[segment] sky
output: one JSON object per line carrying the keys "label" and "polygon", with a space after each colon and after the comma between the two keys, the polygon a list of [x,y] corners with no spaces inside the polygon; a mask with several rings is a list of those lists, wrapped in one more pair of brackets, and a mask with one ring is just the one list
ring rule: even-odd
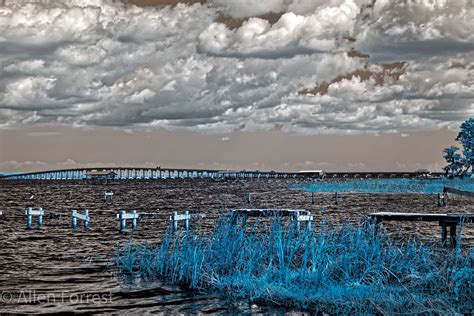
{"label": "sky", "polygon": [[231,169],[288,170],[314,169],[362,171],[369,170],[407,171],[423,168],[438,170],[443,166],[442,149],[454,143],[460,123],[474,114],[474,1],[420,0],[233,0],[184,1],[172,0],[120,0],[22,1],[2,0],[0,4],[0,171],[28,171],[54,168],[113,165],[196,167]]}

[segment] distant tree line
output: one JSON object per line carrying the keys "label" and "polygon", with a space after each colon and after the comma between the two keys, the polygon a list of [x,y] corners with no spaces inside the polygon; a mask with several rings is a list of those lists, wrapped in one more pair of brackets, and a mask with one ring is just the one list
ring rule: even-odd
{"label": "distant tree line", "polygon": [[473,174],[474,156],[474,118],[470,118],[461,124],[459,133],[456,139],[463,147],[462,153],[460,152],[460,148],[456,146],[451,146],[443,149],[444,157],[448,165],[443,168],[443,169],[447,177],[462,177]]}

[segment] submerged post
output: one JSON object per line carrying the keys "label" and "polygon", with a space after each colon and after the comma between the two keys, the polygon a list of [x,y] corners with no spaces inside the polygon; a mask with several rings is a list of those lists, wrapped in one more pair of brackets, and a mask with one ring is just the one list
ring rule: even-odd
{"label": "submerged post", "polygon": [[189,211],[185,211],[185,230],[188,231],[189,231],[190,222],[189,219],[190,221]]}
{"label": "submerged post", "polygon": [[445,222],[443,221],[444,222],[440,222],[439,224],[441,227],[441,239],[443,246],[446,242],[447,236],[447,226]]}
{"label": "submerged post", "polygon": [[137,221],[138,215],[137,217],[137,212],[138,211],[134,210],[132,212],[132,229],[135,230],[137,229]]}
{"label": "submerged post", "polygon": [[136,230],[137,229],[137,225],[138,217],[141,215],[135,210],[134,210],[130,213],[125,212],[127,211],[119,211],[121,212],[117,214],[117,219],[119,223],[120,232],[123,232],[127,227],[127,219],[131,219],[132,221],[132,230]]}
{"label": "submerged post", "polygon": [[193,218],[194,217],[198,218],[202,218],[206,216],[203,214],[190,214],[190,212],[186,210],[184,214],[178,214],[178,212],[173,212],[170,217],[171,228],[173,233],[177,232],[178,231],[178,227],[179,221],[184,221],[184,226],[186,231],[189,231],[190,227],[190,222]]}
{"label": "submerged post", "polygon": [[44,211],[43,213],[42,208],[40,208],[40,210],[38,214],[38,225],[40,228],[43,224],[43,219]]}
{"label": "submerged post", "polygon": [[177,212],[173,212],[172,217],[172,231],[175,232],[178,230],[178,223],[177,219],[178,215]]}
{"label": "submerged post", "polygon": [[300,222],[300,212],[298,211],[297,210],[294,214],[294,218],[293,218],[295,223],[297,232],[298,232],[299,234],[301,225]]}
{"label": "submerged post", "polygon": [[446,206],[447,204],[446,193],[442,192],[444,193],[438,193],[438,206]]}
{"label": "submerged post", "polygon": [[26,212],[27,218],[27,228],[30,229],[31,229],[32,225],[32,218],[31,209],[33,208],[28,208]]}
{"label": "submerged post", "polygon": [[304,211],[296,210],[293,216],[294,216],[293,219],[295,222],[296,228],[298,233],[300,232],[301,228],[301,222],[305,222],[306,224],[306,229],[311,230],[311,225],[313,218],[313,217],[310,212]]}
{"label": "submerged post", "polygon": [[83,226],[85,230],[86,229],[89,227],[89,222],[90,218],[89,215],[89,211],[87,208],[85,211],[85,214],[84,214],[86,218],[83,222]]}
{"label": "submerged post", "polygon": [[124,231],[126,228],[126,219],[124,218],[126,213],[125,211],[121,211],[119,215],[119,219],[120,231]]}
{"label": "submerged post", "polygon": [[76,214],[77,216],[77,210],[72,210],[72,220],[71,225],[73,230],[77,228],[77,219]]}
{"label": "submerged post", "polygon": [[71,225],[73,230],[75,230],[77,227],[78,219],[82,220],[84,229],[87,229],[89,226],[90,217],[89,216],[89,210],[85,209],[84,214],[77,213],[79,212],[76,210],[72,210],[72,216]]}
{"label": "submerged post", "polygon": [[457,224],[455,223],[451,223],[450,226],[450,243],[452,247],[456,247],[456,234]]}
{"label": "submerged post", "polygon": [[104,199],[106,203],[112,203],[113,196],[113,192],[104,192]]}
{"label": "submerged post", "polygon": [[38,216],[38,227],[41,227],[43,224],[43,218],[44,212],[42,208],[34,209],[30,207],[27,207],[29,208],[25,211],[25,215],[27,215],[27,228],[30,229],[32,228],[33,220],[33,216]]}
{"label": "submerged post", "polygon": [[141,215],[135,210],[134,210],[130,213],[126,213],[126,211],[121,211],[121,212],[117,214],[117,219],[119,222],[119,226],[120,232],[122,232],[127,229],[126,228],[126,222],[128,219],[132,220],[132,230],[136,230],[137,228],[137,223],[138,217]]}

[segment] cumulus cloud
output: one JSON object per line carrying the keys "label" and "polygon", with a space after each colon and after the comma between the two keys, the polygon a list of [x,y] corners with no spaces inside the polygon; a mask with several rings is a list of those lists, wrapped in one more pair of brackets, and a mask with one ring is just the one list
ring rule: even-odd
{"label": "cumulus cloud", "polygon": [[472,52],[474,48],[474,3],[470,0],[449,1],[445,0],[437,0],[399,1],[377,0],[369,12],[365,21],[360,24],[359,31],[357,35],[357,46],[370,53],[373,57],[384,58],[426,58],[426,56],[453,55],[459,53]]}
{"label": "cumulus cloud", "polygon": [[337,43],[344,35],[348,36],[352,34],[359,8],[353,0],[347,0],[336,6],[322,6],[310,16],[297,15],[292,12],[284,13],[276,24],[272,25],[266,20],[259,18],[251,18],[235,31],[228,29],[223,23],[213,23],[199,36],[199,49],[204,52],[221,56],[273,58],[280,57],[289,57],[299,54],[308,54],[322,52],[330,52],[336,48]]}
{"label": "cumulus cloud", "polygon": [[[0,127],[49,124],[84,126],[157,127],[171,129],[224,133],[236,130],[279,130],[309,134],[418,131],[454,126],[474,113],[474,9],[470,1],[303,0],[237,1],[214,0],[204,4],[146,7],[138,7],[118,1],[74,1],[6,1],[0,8]],[[222,14],[243,19],[236,29],[217,22]],[[277,21],[268,21],[264,15],[270,12],[279,12]],[[404,65],[393,71],[392,65]]]}
{"label": "cumulus cloud", "polygon": [[270,12],[280,12],[285,11],[288,5],[286,0],[268,0],[264,1],[244,0],[236,0],[232,1],[224,0],[213,0],[212,2],[222,8],[225,13],[233,17],[250,17],[264,14]]}

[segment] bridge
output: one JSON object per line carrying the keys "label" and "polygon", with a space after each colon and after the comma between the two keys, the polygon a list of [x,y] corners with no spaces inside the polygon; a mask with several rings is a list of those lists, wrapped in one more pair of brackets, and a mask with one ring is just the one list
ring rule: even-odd
{"label": "bridge", "polygon": [[242,170],[238,171],[226,170],[200,169],[168,168],[118,167],[101,167],[99,168],[85,168],[52,170],[12,174],[4,175],[0,176],[0,180],[72,180],[95,179],[125,180],[140,179],[189,179],[200,178],[223,179],[265,179],[306,178],[310,179],[333,178],[407,178],[438,177],[443,173],[406,172],[320,172],[302,171],[298,172],[252,171]]}

